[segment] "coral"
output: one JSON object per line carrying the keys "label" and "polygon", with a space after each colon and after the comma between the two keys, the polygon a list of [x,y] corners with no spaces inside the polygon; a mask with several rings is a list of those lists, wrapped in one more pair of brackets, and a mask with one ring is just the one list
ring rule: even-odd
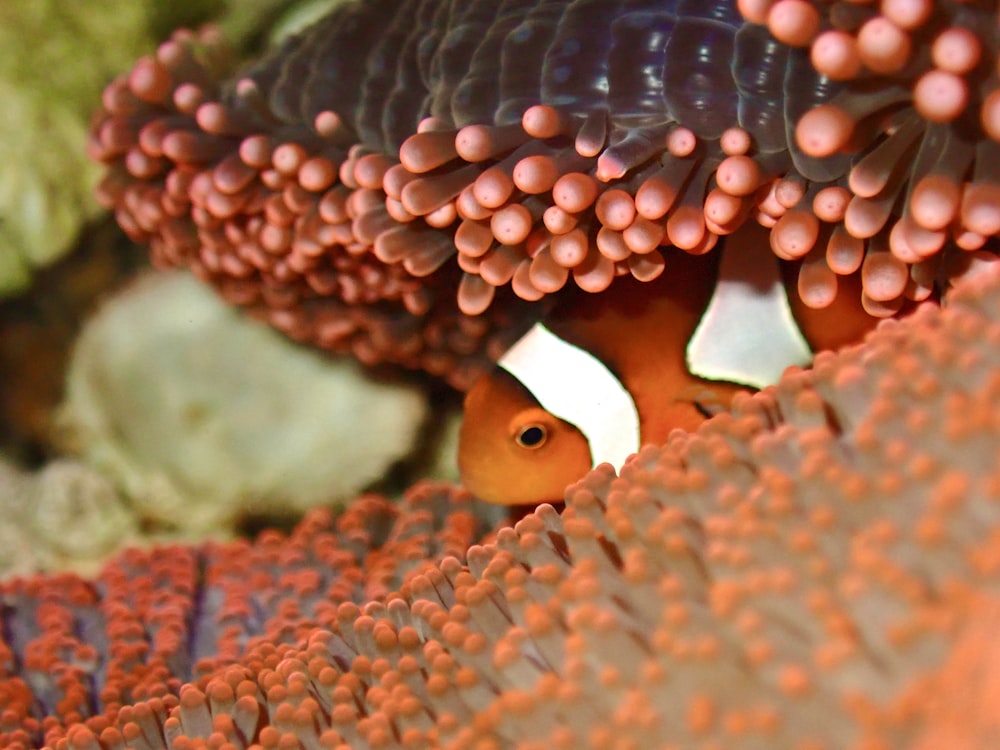
{"label": "coral", "polygon": [[[128,690],[139,702],[105,687],[106,715],[83,722],[73,711],[81,696],[59,681],[70,700],[45,726],[55,748],[175,747],[601,747],[772,748],[900,747],[946,739],[951,747],[990,747],[998,738],[988,695],[996,675],[992,653],[979,660],[969,654],[995,628],[1000,520],[1000,366],[1000,269],[989,263],[963,279],[943,308],[927,305],[905,320],[885,322],[861,345],[819,357],[813,370],[789,370],[776,387],[736,400],[733,411],[634,455],[617,475],[605,464],[568,489],[562,514],[545,505],[481,544],[463,547],[479,534],[468,514],[458,513],[444,543],[407,574],[393,573],[394,557],[415,560],[426,554],[421,542],[365,554],[387,536],[371,498],[353,507],[338,528],[350,555],[335,554],[327,532],[331,517],[315,515],[286,543],[270,535],[228,557],[236,566],[217,573],[205,552],[177,550],[148,562],[124,555],[104,573],[106,611],[128,600],[130,617],[150,617],[150,680]],[[64,581],[59,592],[38,581],[7,590],[6,601],[39,601],[30,591],[50,591],[37,620],[63,648],[35,646],[30,653],[78,670],[97,669],[100,659],[74,635],[67,640],[68,613],[85,622],[97,599],[94,589]],[[22,719],[36,674],[7,677],[6,726],[8,744],[38,735],[38,718]],[[177,684],[193,654],[215,641],[220,654],[195,667],[190,684]],[[3,633],[30,632],[31,606],[22,603]],[[50,707],[64,696],[47,682],[34,693]],[[176,583],[149,597],[152,575],[169,576]],[[253,639],[247,630],[274,611],[280,613]],[[180,637],[192,621],[206,629],[196,639]],[[935,689],[958,683],[969,689],[943,697]],[[449,493],[437,489],[428,496],[447,503]],[[204,603],[196,618],[189,610],[193,598]],[[147,632],[122,625],[134,640]],[[136,576],[140,564],[156,572]]]}
{"label": "coral", "polygon": [[[16,292],[26,286],[36,271],[71,250],[85,224],[101,213],[91,193],[100,173],[85,155],[89,118],[96,98],[107,81],[166,32],[180,24],[200,23],[223,5],[219,0],[187,0],[166,5],[145,0],[112,6],[97,0],[8,0],[0,10],[0,87],[5,105],[0,120],[0,158],[5,166],[0,175],[0,297]],[[227,23],[228,38],[236,44],[261,24],[252,9],[260,0],[228,2],[230,16],[241,15],[242,24]]]}
{"label": "coral", "polygon": [[188,533],[223,535],[245,513],[299,515],[311,506],[347,500],[384,476],[391,465],[413,452],[429,410],[427,395],[418,384],[369,377],[350,358],[333,358],[299,347],[267,327],[239,315],[191,275],[178,272],[145,274],[104,304],[79,336],[67,371],[66,397],[60,409],[60,443],[115,480],[143,520]]}
{"label": "coral", "polygon": [[[136,3],[123,12],[101,13],[98,3],[89,3],[91,10],[80,12],[80,3],[47,2],[43,4],[13,0],[0,11],[0,86],[5,104],[0,124],[0,157],[5,165],[0,181],[0,294],[5,295],[25,287],[36,267],[45,265],[68,250],[83,223],[100,211],[90,192],[98,173],[84,155],[88,114],[105,78],[136,55],[152,40],[137,32],[145,20],[144,10]],[[101,32],[92,36],[79,34],[79,26],[93,18]],[[134,43],[107,44],[105,40],[118,37]]]}
{"label": "coral", "polygon": [[347,2],[257,64],[223,84],[211,66],[210,40],[180,34],[109,87],[92,139],[92,156],[110,165],[100,195],[132,237],[149,242],[158,263],[186,266],[294,337],[371,360],[390,360],[445,375],[462,387],[507,340],[501,334],[539,313],[510,299],[540,300],[557,292],[571,279],[590,292],[605,289],[618,274],[650,280],[665,270],[659,247],[668,243],[701,254],[748,219],[772,226],[771,243],[779,257],[800,261],[799,292],[808,305],[824,306],[837,295],[838,277],[862,270],[865,306],[872,315],[892,316],[907,299],[925,299],[951,272],[942,259],[978,247],[996,233],[993,109],[997,95],[995,9],[991,3],[924,2],[904,11],[892,4],[771,2],[647,4],[473,2],[461,12],[444,2]]}
{"label": "coral", "polygon": [[110,554],[138,540],[138,524],[133,512],[122,500],[108,479],[82,463],[67,459],[54,460],[32,474],[21,470],[0,457],[0,578],[69,568],[83,574],[92,574]]}

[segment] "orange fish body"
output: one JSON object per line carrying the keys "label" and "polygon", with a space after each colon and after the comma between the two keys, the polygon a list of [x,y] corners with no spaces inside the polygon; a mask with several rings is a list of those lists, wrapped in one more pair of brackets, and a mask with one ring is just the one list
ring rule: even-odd
{"label": "orange fish body", "polygon": [[[673,429],[693,430],[711,414],[727,408],[736,392],[748,390],[746,385],[701,377],[689,369],[689,346],[711,303],[719,281],[720,252],[696,256],[669,248],[664,273],[651,283],[622,278],[598,296],[579,291],[564,302],[538,327],[524,338],[542,333],[542,346],[566,347],[570,365],[558,359],[548,363],[545,352],[531,351],[555,401],[576,398],[582,404],[565,406],[570,414],[582,413],[582,418],[562,419],[544,407],[529,386],[535,374],[520,375],[536,365],[533,359],[506,370],[502,365],[478,381],[466,395],[458,458],[463,481],[473,494],[489,502],[510,505],[535,505],[542,502],[561,502],[565,487],[582,476],[602,458],[618,464],[623,456],[597,444],[610,424],[613,430],[630,421],[628,399],[633,403],[638,433],[633,440],[611,436],[611,444],[622,439],[629,454],[641,443],[662,443]],[[877,322],[860,309],[854,289],[846,289],[830,307],[816,311],[798,303],[796,294],[786,299],[803,338],[813,350],[834,348],[858,339]],[[749,251],[778,267],[767,243],[766,230],[751,226],[724,240],[726,253]],[[621,409],[588,427],[585,401],[592,398],[598,412],[616,401]],[[586,370],[604,366],[591,390]],[[627,395],[608,391],[616,380]]]}

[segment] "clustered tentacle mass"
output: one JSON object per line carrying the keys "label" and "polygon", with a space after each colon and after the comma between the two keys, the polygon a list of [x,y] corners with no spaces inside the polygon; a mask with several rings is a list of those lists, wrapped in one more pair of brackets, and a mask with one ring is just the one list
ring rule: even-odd
{"label": "clustered tentacle mass", "polygon": [[[490,537],[490,527],[465,490],[444,483],[424,482],[412,487],[398,502],[372,494],[358,498],[340,513],[318,508],[308,513],[289,536],[269,529],[256,539],[128,550],[109,561],[95,581],[86,581],[71,573],[0,581],[0,747],[10,750],[66,745],[66,735],[85,738],[91,730],[102,737],[103,746],[77,741],[70,747],[123,748],[115,726],[123,727],[129,748],[163,747],[159,714],[175,709],[182,684],[206,675],[225,672],[256,648],[256,657],[272,654],[312,632],[319,622],[330,627],[366,602],[381,600],[445,558],[464,559],[467,548]],[[253,722],[249,732],[237,714],[235,727],[249,737],[257,729]],[[195,727],[178,727],[175,720],[168,731],[175,735]]]}
{"label": "clustered tentacle mass", "polygon": [[821,308],[837,295],[837,277],[861,271],[867,310],[891,316],[907,298],[921,300],[948,275],[947,257],[981,247],[1000,230],[1000,89],[997,72],[997,12],[994,2],[745,0],[473,0],[350,1],[229,83],[217,83],[194,36],[177,37],[107,90],[104,115],[93,130],[92,153],[111,167],[100,193],[133,237],[151,242],[158,261],[189,266],[235,302],[252,305],[287,333],[332,349],[351,349],[363,359],[401,362],[466,382],[488,343],[503,346],[493,333],[539,313],[512,298],[537,301],[569,282],[597,292],[623,273],[649,280],[665,270],[659,247],[668,243],[701,254],[748,219],[770,226],[774,253],[801,262],[798,291],[807,303]]}
{"label": "clustered tentacle mass", "polygon": [[410,492],[401,508],[370,496],[355,502],[337,521],[329,511],[314,511],[288,540],[270,531],[254,544],[210,545],[205,549],[125,553],[92,586],[70,576],[0,586],[0,742],[8,749],[31,748],[41,739],[54,750],[275,750],[371,748],[648,748],[783,750],[851,748],[992,748],[1000,746],[996,716],[998,573],[1000,569],[1000,374],[1000,275],[994,270],[961,281],[945,307],[923,305],[913,316],[881,326],[861,345],[819,355],[812,370],[788,370],[776,387],[736,401],[732,412],[636,454],[617,475],[605,464],[568,489],[562,514],[546,505],[482,541],[466,494],[431,485]]}

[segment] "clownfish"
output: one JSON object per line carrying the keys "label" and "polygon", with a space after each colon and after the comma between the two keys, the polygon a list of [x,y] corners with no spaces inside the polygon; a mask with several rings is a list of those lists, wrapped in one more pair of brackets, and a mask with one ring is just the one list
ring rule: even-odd
{"label": "clownfish", "polygon": [[603,461],[617,468],[644,443],[662,443],[673,429],[693,430],[711,415],[727,409],[736,393],[774,384],[788,365],[808,365],[815,351],[836,348],[857,341],[878,322],[861,308],[859,279],[841,279],[841,292],[826,309],[808,309],[790,289],[795,275],[771,252],[767,230],[750,224],[721,241],[722,248],[697,257],[671,247],[665,251],[666,269],[656,280],[644,282],[622,277],[599,295],[577,292],[524,334],[466,394],[459,438],[458,462],[463,484],[478,498],[506,506],[561,502],[566,487]]}

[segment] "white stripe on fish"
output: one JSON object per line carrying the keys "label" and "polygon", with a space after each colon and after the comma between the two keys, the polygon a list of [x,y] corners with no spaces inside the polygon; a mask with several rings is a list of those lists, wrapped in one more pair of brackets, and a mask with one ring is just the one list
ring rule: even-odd
{"label": "white stripe on fish", "polygon": [[638,451],[640,443],[639,414],[632,396],[608,367],[592,354],[552,333],[543,323],[537,323],[506,352],[497,364],[520,381],[546,411],[578,428],[589,442],[593,467],[607,461],[618,469],[628,456]]}
{"label": "white stripe on fish", "polygon": [[729,243],[724,242],[717,283],[713,295],[685,351],[690,373],[707,379],[730,381],[761,389],[776,382],[787,367],[793,365],[806,366],[814,356],[791,310],[778,259],[766,243],[746,243],[729,249]]}

